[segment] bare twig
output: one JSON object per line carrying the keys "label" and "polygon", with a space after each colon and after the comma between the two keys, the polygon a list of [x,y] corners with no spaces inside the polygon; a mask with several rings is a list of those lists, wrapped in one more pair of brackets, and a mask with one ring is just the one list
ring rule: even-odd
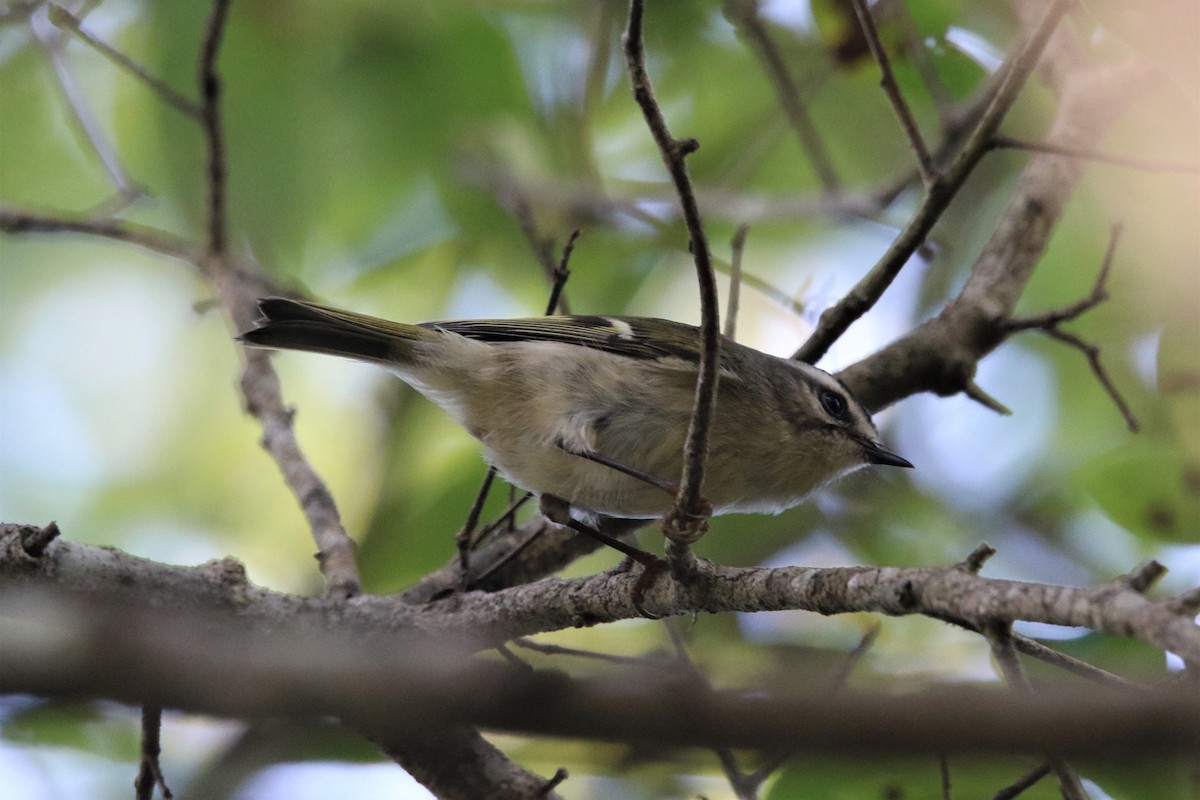
{"label": "bare twig", "polygon": [[740,298],[740,291],[743,278],[742,259],[749,228],[748,224],[742,224],[737,229],[731,241],[730,284],[727,306],[724,335],[731,340],[736,339],[736,327]]}
{"label": "bare twig", "polygon": [[763,62],[768,76],[776,89],[780,103],[799,139],[802,148],[809,159],[826,194],[833,195],[839,191],[840,181],[833,167],[829,152],[808,113],[798,88],[779,51],[758,14],[757,0],[726,0],[724,7],[753,47]]}
{"label": "bare twig", "polygon": [[1122,229],[1120,225],[1114,225],[1111,231],[1109,244],[1098,275],[1090,294],[1081,300],[1067,307],[1038,315],[1012,319],[1004,324],[1007,331],[1038,329],[1053,338],[1077,349],[1085,355],[1093,373],[1122,415],[1130,431],[1137,432],[1141,426],[1129,405],[1111,379],[1103,365],[1099,346],[1090,344],[1074,334],[1061,330],[1060,324],[1074,319],[1109,299],[1106,284]]}
{"label": "bare twig", "polygon": [[967,381],[963,392],[967,397],[992,411],[1004,416],[1011,416],[1013,412],[1006,406],[988,393],[973,380]]}
{"label": "bare twig", "polygon": [[569,261],[575,245],[582,232],[576,228],[570,235],[557,264],[552,270],[549,276],[552,282],[551,292],[547,303],[545,315],[550,316],[557,313],[570,314],[564,293],[565,286],[570,276]]}
{"label": "bare twig", "polygon": [[536,652],[548,655],[565,655],[621,665],[642,667],[660,665],[662,660],[637,656],[625,656],[537,642],[525,636],[512,640],[511,644]]}
{"label": "bare twig", "polygon": [[[1013,690],[1020,694],[1032,694],[1033,688],[1020,662],[1011,631],[1011,624],[1007,622],[996,622],[986,626],[984,632],[992,648],[992,652],[1007,682]],[[1074,770],[1059,756],[1051,755],[1048,759],[1052,769],[1058,776],[1064,800],[1087,800],[1088,796]]]}
{"label": "bare twig", "polygon": [[981,543],[966,558],[956,566],[972,574],[978,574],[984,565],[990,558],[996,554],[996,549],[985,543]]}
{"label": "bare twig", "polygon": [[[463,527],[456,536],[462,579],[465,583],[471,583],[469,571],[469,553],[496,529],[490,525],[478,539],[472,539],[482,509],[497,473],[494,466],[490,465]],[[545,313],[548,316],[555,314],[559,307],[567,302],[563,291],[570,276],[569,260],[581,232],[576,228],[569,237],[558,262],[549,269],[547,277],[553,282]],[[523,221],[522,228],[540,260],[541,241],[536,234],[531,215],[518,214],[518,219]],[[526,543],[507,554],[505,558],[490,567],[480,580],[493,573],[522,551],[532,540],[532,536]],[[499,519],[512,519],[514,513],[531,495],[525,494],[518,502],[515,498],[509,509]],[[518,207],[528,209],[527,204]]]}
{"label": "bare twig", "polygon": [[952,788],[950,770],[948,757],[943,753],[938,756],[941,780],[942,800],[952,800]]}
{"label": "bare twig", "polygon": [[1008,786],[1003,788],[993,796],[992,800],[1012,800],[1023,793],[1049,774],[1053,769],[1053,764],[1047,760]]}
{"label": "bare twig", "polygon": [[865,0],[852,0],[852,4],[869,47],[881,70],[881,86],[895,112],[903,130],[916,157],[920,176],[926,187],[931,186],[937,178],[936,169],[911,110],[898,86],[891,68],[890,60],[880,39],[873,18]]}
{"label": "bare twig", "polygon": [[[464,576],[464,580],[469,579],[469,585],[473,586],[481,584],[501,569],[510,563],[535,541],[542,533],[542,528],[535,528],[516,546],[487,567],[483,572],[476,576]],[[484,540],[507,521],[512,520],[517,510],[532,498],[532,494],[527,492],[512,502],[506,510],[494,521],[483,529],[472,545],[476,546]]]}
{"label": "bare twig", "polygon": [[115,149],[102,129],[91,108],[88,104],[63,51],[64,36],[61,31],[34,15],[30,19],[30,28],[50,63],[72,119],[84,139],[100,161],[121,198],[132,198],[140,195],[142,191],[128,178]]}
{"label": "bare twig", "polygon": [[56,522],[52,521],[40,528],[32,527],[22,533],[20,540],[24,553],[33,558],[39,558],[45,553],[46,549],[61,533]]}
{"label": "bare twig", "polygon": [[[504,205],[510,207],[510,211],[533,253],[547,280],[554,286],[558,285],[561,261],[554,258],[553,251],[554,243],[551,238],[542,236],[538,229],[531,204],[524,193],[512,187],[504,187],[501,196]],[[550,299],[555,301],[554,307],[559,308],[563,314],[570,314],[570,308],[565,296],[556,300],[553,291]],[[571,238],[570,244],[564,255],[568,256],[577,234]],[[547,310],[547,316],[555,312]]]}
{"label": "bare twig", "polygon": [[854,669],[874,644],[878,637],[882,625],[875,622],[864,634],[853,650],[843,659],[830,681],[829,686],[832,691],[839,691],[845,688]]}
{"label": "bare twig", "polygon": [[1063,308],[1037,315],[1011,319],[1005,326],[1012,331],[1020,331],[1038,328],[1044,329],[1055,327],[1063,322],[1073,320],[1109,299],[1106,287],[1116,249],[1123,227],[1118,224],[1111,227],[1109,243],[1098,274],[1089,295],[1077,302]]}
{"label": "bare twig", "polygon": [[816,363],[848,327],[876,303],[935,224],[986,152],[994,133],[1031,73],[1046,44],[1069,4],[1066,0],[1056,0],[1033,31],[1002,67],[1004,76],[995,94],[971,135],[949,168],[930,186],[922,203],[906,227],[872,269],[840,300],[822,314],[816,330],[792,358],[809,363]]}
{"label": "bare twig", "polygon": [[646,72],[643,34],[644,0],[631,0],[627,30],[623,37],[623,47],[634,95],[675,186],[684,220],[689,232],[691,250],[696,268],[702,318],[701,331],[701,356],[696,387],[695,404],[684,447],[684,466],[675,507],[664,521],[663,532],[674,541],[685,544],[703,535],[711,509],[701,495],[707,455],[708,438],[715,412],[720,346],[720,327],[715,276],[709,246],[686,165],[686,156],[698,149],[699,143],[693,139],[678,140],[673,138],[654,96],[649,77]]}
{"label": "bare twig", "polygon": [[1143,563],[1124,578],[1126,584],[1139,593],[1145,593],[1168,571],[1166,567],[1156,560],[1151,559]]}
{"label": "bare twig", "polygon": [[1189,162],[1180,162],[1123,157],[1099,151],[1066,147],[1047,142],[1033,142],[1006,136],[996,135],[989,145],[992,149],[1016,149],[1060,155],[1151,172],[1200,173],[1200,164]]}
{"label": "bare twig", "polygon": [[468,580],[470,552],[474,544],[472,540],[478,521],[496,475],[496,468],[489,466],[487,471],[463,525],[455,537],[456,544],[459,556],[461,573],[464,581]]}
{"label": "bare twig", "polygon": [[1076,348],[1085,355],[1096,378],[1101,385],[1111,398],[1124,418],[1129,431],[1137,433],[1140,429],[1140,423],[1125,399],[1112,381],[1101,361],[1100,356],[1101,352],[1099,346],[1090,344],[1074,335],[1056,328],[1050,328],[1045,331],[1048,336]]}
{"label": "bare twig", "polygon": [[1146,690],[1142,685],[1049,647],[1035,640],[1014,633],[1012,637],[1014,647],[1022,653],[1096,683],[1118,689],[1137,691]]}
{"label": "bare twig", "polygon": [[197,121],[201,118],[201,107],[173,89],[127,56],[96,37],[82,27],[82,22],[66,9],[56,4],[49,4],[48,9],[50,21],[57,26],[70,31],[102,55],[146,85],[166,104]]}
{"label": "bare twig", "polygon": [[569,777],[569,771],[561,767],[556,770],[554,775],[550,778],[546,780],[544,786],[540,787],[536,795],[538,797],[548,797],[553,791],[556,788]]}
{"label": "bare twig", "polygon": [[944,130],[953,127],[951,110],[954,105],[954,99],[939,75],[935,66],[929,56],[928,50],[909,12],[907,3],[900,2],[893,5],[895,18],[903,29],[906,53],[910,61],[917,70],[932,98],[940,116]]}
{"label": "bare twig", "polygon": [[78,233],[130,243],[169,257],[193,263],[198,259],[198,250],[192,242],[164,231],[149,227],[112,219],[89,219],[66,216],[41,214],[0,207],[0,231],[10,234],[45,233]]}
{"label": "bare twig", "polygon": [[208,218],[206,244],[209,255],[216,258],[224,257],[227,248],[226,169],[224,142],[221,120],[221,84],[216,68],[216,60],[223,36],[230,0],[214,0],[212,10],[205,32],[198,63],[198,79],[201,99],[201,121],[206,143],[207,167]]}
{"label": "bare twig", "polygon": [[135,780],[135,792],[137,800],[151,800],[156,786],[160,789],[164,798],[168,800],[173,797],[162,773],[159,760],[161,753],[161,732],[162,706],[147,704],[142,706],[141,756],[138,775]]}

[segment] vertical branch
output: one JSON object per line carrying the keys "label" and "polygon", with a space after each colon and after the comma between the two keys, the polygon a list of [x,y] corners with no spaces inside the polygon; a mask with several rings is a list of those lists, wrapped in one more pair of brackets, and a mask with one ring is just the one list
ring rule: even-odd
{"label": "vertical branch", "polygon": [[[1033,691],[1029,678],[1020,662],[1009,622],[995,621],[985,627],[984,632],[991,646],[993,655],[1010,687],[1018,693],[1028,694]],[[1088,796],[1073,768],[1061,757],[1050,755],[1047,762],[1058,777],[1064,800],[1087,800]]]}
{"label": "vertical branch", "polygon": [[807,110],[799,89],[789,70],[779,49],[771,37],[758,12],[758,0],[725,0],[724,9],[758,54],[771,81],[774,85],[782,107],[827,196],[836,194],[840,188],[840,181],[832,163],[831,156]]}
{"label": "vertical branch", "polygon": [[[278,376],[265,352],[248,352],[239,384],[248,413],[257,418],[263,429],[262,446],[277,463],[290,490],[299,502],[318,548],[317,558],[330,595],[345,598],[359,593],[360,579],[355,557],[355,544],[346,531],[331,492],[303,454],[293,428],[294,411],[284,405]],[[226,152],[221,117],[221,82],[215,65],[227,22],[230,0],[214,0],[198,58],[197,71],[201,101],[200,118],[207,154],[206,185],[208,215],[203,256],[197,261],[199,267],[213,282],[236,328],[243,329],[250,324],[261,286],[251,282],[229,262],[228,241]]]}
{"label": "vertical branch", "polygon": [[163,797],[169,800],[173,795],[166,783],[160,767],[162,706],[154,705],[142,705],[142,722],[141,757],[138,774],[134,783],[136,800],[151,800],[156,787],[160,788]]}
{"label": "vertical branch", "polygon": [[727,298],[727,308],[724,335],[731,340],[735,339],[736,333],[736,325],[739,308],[742,277],[742,259],[749,228],[748,224],[744,223],[738,227],[731,241],[730,284],[729,294]]}
{"label": "vertical branch", "polygon": [[678,140],[672,137],[660,108],[655,99],[649,77],[646,72],[643,30],[644,0],[631,0],[628,25],[622,41],[633,92],[674,184],[690,239],[690,245],[697,273],[702,317],[700,351],[701,356],[693,413],[684,448],[684,466],[675,508],[664,522],[664,534],[679,542],[693,541],[703,533],[710,510],[701,495],[710,430],[715,413],[720,341],[720,326],[716,282],[710,250],[685,162],[686,156],[698,149],[699,143],[694,139]]}
{"label": "vertical branch", "polygon": [[852,0],[853,5],[869,47],[881,70],[881,85],[895,112],[917,158],[919,172],[923,182],[928,188],[936,178],[936,170],[912,113],[900,90],[891,67],[890,60],[880,39],[873,18],[865,0]]}
{"label": "vertical branch", "polygon": [[227,251],[226,168],[220,104],[221,86],[216,69],[216,60],[227,19],[230,0],[215,0],[205,33],[198,65],[198,75],[201,103],[201,124],[206,142],[207,156],[207,187],[208,195],[207,250],[210,257],[221,258]]}

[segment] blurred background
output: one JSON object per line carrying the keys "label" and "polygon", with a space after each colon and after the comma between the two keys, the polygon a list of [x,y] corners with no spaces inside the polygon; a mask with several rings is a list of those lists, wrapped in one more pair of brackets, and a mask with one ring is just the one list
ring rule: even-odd
{"label": "blurred background", "polygon": [[[631,97],[618,42],[627,8],[620,2],[238,2],[234,2],[222,53],[232,244],[282,282],[331,304],[404,321],[541,314],[550,287],[529,240],[561,244],[579,227],[567,291],[572,312],[699,319],[692,264],[659,156]],[[1015,412],[1004,418],[964,398],[912,397],[876,417],[886,438],[917,470],[859,473],[780,517],[719,517],[697,552],[722,564],[946,565],[985,541],[999,549],[985,575],[1076,585],[1105,581],[1152,557],[1169,566],[1164,592],[1200,584],[1200,236],[1196,172],[1093,164],[1074,195],[1019,309],[1030,314],[1071,304],[1090,293],[1115,222],[1124,225],[1105,304],[1066,327],[1093,345],[1144,428],[1133,435],[1079,352],[1034,332],[1017,336],[981,364],[977,383]],[[235,393],[240,353],[194,268],[122,243],[58,235],[0,236],[0,521],[60,525],[66,537],[185,566],[232,554],[256,582],[284,592],[320,592],[308,528]],[[735,228],[749,224],[737,339],[773,354],[791,354],[816,321],[880,256],[921,199],[919,183],[859,214],[820,197],[873,197],[914,165],[847,2],[762,2],[757,17],[799,87],[825,155],[815,161],[789,125],[747,20],[716,2],[659,2],[647,10],[648,67],[673,133],[701,141],[690,161],[713,249],[726,275]],[[0,205],[85,216],[121,209],[122,217],[198,239],[204,220],[203,144],[196,124],[50,20],[37,2],[0,5]],[[304,449],[333,491],[359,551],[367,591],[393,593],[445,562],[485,470],[475,443],[436,408],[380,370],[332,359],[290,353],[276,359]],[[167,713],[163,734],[165,775],[178,797],[428,797],[365,743],[331,725],[264,727]],[[1142,8],[1112,0],[1082,4],[1067,18],[1093,61],[1143,60],[1156,77],[1105,140],[1103,150],[1128,158],[1200,163],[1198,8],[1183,0]],[[127,797],[139,756],[136,709],[0,697],[0,771],[17,798]],[[876,4],[899,82],[929,141],[937,142],[948,112],[975,98],[1020,34],[1008,5],[982,0]],[[1028,153],[1001,150],[988,156],[880,305],[840,340],[820,366],[836,372],[935,314],[956,293],[1005,204]],[[720,687],[783,670],[800,682],[825,680],[877,619],[788,613],[700,618],[688,632],[696,660]],[[569,798],[733,797],[711,753],[688,753],[669,763],[645,760],[619,746],[494,737],[505,752],[546,776],[567,764],[573,777],[559,789]],[[210,8],[202,2],[87,2],[84,26],[186,96],[195,97],[195,58]],[[995,681],[986,642],[927,619],[888,619],[851,683],[901,689],[936,681]],[[937,763],[835,763],[792,765],[769,788],[767,797],[880,797],[893,784],[915,797],[938,786]],[[1124,640],[1026,626],[1071,653],[1128,676],[1152,680],[1171,669],[1159,653]],[[669,646],[661,624],[637,621],[545,637],[548,642],[637,655]],[[1159,765],[1098,764],[1082,767],[1098,797],[1177,797],[1143,793]],[[1055,113],[1054,96],[1034,79],[1002,128],[1009,135],[1037,141]],[[1015,760],[957,764],[963,791],[1010,782],[1030,765]],[[606,551],[573,565],[572,575],[610,568],[619,559]],[[493,515],[508,503],[503,488],[488,503]],[[643,547],[660,549],[658,534],[643,532]]]}

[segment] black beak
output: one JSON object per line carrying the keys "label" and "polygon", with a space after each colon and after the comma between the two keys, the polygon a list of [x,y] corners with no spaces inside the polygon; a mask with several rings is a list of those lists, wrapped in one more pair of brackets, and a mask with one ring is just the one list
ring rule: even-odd
{"label": "black beak", "polygon": [[880,444],[874,442],[864,441],[863,447],[867,462],[872,464],[892,466],[906,468],[913,468],[913,464],[907,460],[883,448]]}

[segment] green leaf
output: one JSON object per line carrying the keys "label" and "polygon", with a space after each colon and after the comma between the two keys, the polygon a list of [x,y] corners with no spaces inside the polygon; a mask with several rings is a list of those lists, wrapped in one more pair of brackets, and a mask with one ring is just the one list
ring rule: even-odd
{"label": "green leaf", "polygon": [[1155,541],[1197,541],[1200,537],[1200,462],[1188,455],[1178,446],[1148,441],[1129,445],[1092,461],[1082,469],[1082,484],[1109,517],[1138,536]]}

